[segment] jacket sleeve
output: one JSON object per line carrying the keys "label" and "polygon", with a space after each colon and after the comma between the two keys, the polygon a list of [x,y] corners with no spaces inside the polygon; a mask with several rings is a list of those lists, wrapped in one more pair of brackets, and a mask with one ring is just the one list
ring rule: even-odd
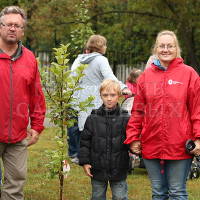
{"label": "jacket sleeve", "polygon": [[79,165],[81,165],[81,166],[85,164],[91,164],[90,157],[91,157],[90,155],[91,151],[92,135],[91,125],[92,121],[90,116],[89,116],[86,121],[84,128],[84,129],[81,133],[80,139],[80,143],[79,158]]}
{"label": "jacket sleeve", "polygon": [[71,67],[72,72],[74,70],[81,65],[79,58],[77,57],[74,61]]}
{"label": "jacket sleeve", "polygon": [[189,108],[191,116],[191,120],[193,129],[193,135],[195,139],[200,139],[200,80],[199,76],[195,73],[191,78],[190,84],[189,87],[189,96],[188,100]]}
{"label": "jacket sleeve", "polygon": [[137,88],[136,97],[135,95],[132,111],[131,116],[127,125],[126,132],[126,139],[124,143],[127,144],[129,144],[134,141],[140,140],[140,136],[142,128],[144,116],[145,110],[145,101],[144,88],[142,85],[143,80],[143,76],[141,76],[138,81]]}
{"label": "jacket sleeve", "polygon": [[117,78],[114,74],[110,66],[107,58],[103,56],[101,56],[101,62],[99,63],[100,67],[100,70],[102,74],[104,79],[112,79],[117,81],[121,84],[120,85],[122,91],[123,89],[128,87],[127,86],[117,79]]}
{"label": "jacket sleeve", "polygon": [[45,114],[46,110],[44,94],[43,93],[41,84],[40,79],[39,71],[38,70],[37,62],[35,59],[35,68],[36,66],[34,78],[30,86],[30,102],[29,111],[31,123],[31,128],[35,130],[40,133],[41,133],[44,128],[43,124],[44,122]]}

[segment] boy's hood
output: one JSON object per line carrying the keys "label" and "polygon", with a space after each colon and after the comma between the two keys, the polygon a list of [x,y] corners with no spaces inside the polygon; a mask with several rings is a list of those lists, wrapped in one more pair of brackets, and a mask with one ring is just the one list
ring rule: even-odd
{"label": "boy's hood", "polygon": [[94,53],[85,54],[81,54],[77,57],[79,57],[79,60],[81,64],[87,64],[91,62],[92,60],[98,56],[101,56],[101,54],[96,52],[92,52]]}

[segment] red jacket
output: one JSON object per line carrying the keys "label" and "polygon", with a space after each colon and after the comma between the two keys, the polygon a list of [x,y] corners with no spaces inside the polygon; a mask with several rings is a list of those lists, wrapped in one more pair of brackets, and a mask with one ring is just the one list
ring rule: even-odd
{"label": "red jacket", "polygon": [[42,91],[38,69],[37,62],[32,52],[27,49],[27,48],[20,46],[15,56],[11,58],[11,57],[1,51],[0,54],[0,110],[0,143],[15,143],[20,141],[27,137],[27,128],[29,121],[29,116],[31,123],[31,128],[39,132],[40,132],[44,129],[43,124],[45,113],[45,103],[44,96]]}
{"label": "red jacket", "polygon": [[132,114],[127,127],[127,138],[125,142],[127,144],[131,143],[132,141],[141,140],[143,157],[147,159],[152,159],[156,158],[161,159],[177,160],[186,159],[191,157],[185,150],[185,144],[188,139],[200,138],[200,102],[197,98],[200,94],[197,94],[198,85],[199,83],[198,74],[190,67],[184,64],[182,59],[176,58],[171,63],[166,71],[163,71],[153,64],[147,69],[143,73],[138,80],[137,85],[137,93],[134,100],[134,105],[132,110]]}
{"label": "red jacket", "polygon": [[[133,97],[136,93],[137,83],[132,83],[128,81],[126,81],[126,84],[128,88],[129,88],[132,93]],[[128,95],[127,94],[126,98],[130,97]]]}

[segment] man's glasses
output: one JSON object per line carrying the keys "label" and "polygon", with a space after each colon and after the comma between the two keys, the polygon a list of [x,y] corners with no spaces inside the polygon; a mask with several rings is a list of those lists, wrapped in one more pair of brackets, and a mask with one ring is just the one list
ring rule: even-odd
{"label": "man's glasses", "polygon": [[177,47],[175,46],[170,44],[166,45],[162,44],[158,46],[159,49],[164,50],[166,48],[169,50],[171,50]]}
{"label": "man's glasses", "polygon": [[18,30],[21,29],[25,28],[24,27],[20,25],[16,24],[7,24],[1,23],[1,25],[9,29],[13,28],[13,27]]}

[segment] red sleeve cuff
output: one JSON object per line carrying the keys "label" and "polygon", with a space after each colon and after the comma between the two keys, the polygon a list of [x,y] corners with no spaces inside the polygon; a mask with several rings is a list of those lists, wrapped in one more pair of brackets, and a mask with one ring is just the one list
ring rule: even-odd
{"label": "red sleeve cuff", "polygon": [[31,130],[32,129],[38,132],[39,134],[44,130],[44,126],[39,126],[41,127],[37,126],[31,126]]}

